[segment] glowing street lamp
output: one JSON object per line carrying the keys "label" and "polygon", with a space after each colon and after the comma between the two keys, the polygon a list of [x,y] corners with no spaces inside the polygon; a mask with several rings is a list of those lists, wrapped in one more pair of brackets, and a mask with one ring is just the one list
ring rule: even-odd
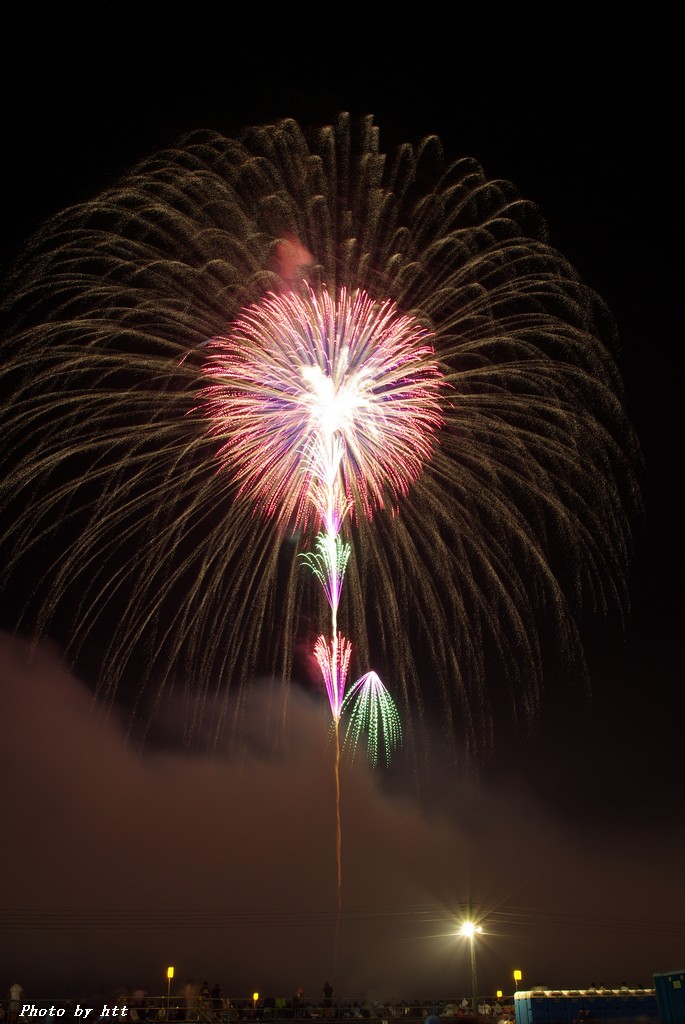
{"label": "glowing street lamp", "polygon": [[517,991],[518,989],[519,983],[522,979],[522,971],[516,968],[513,972],[513,976],[515,983],[515,987]]}
{"label": "glowing street lamp", "polygon": [[259,992],[254,990],[253,995],[253,1016],[254,1018],[256,1016],[256,1012],[257,1004],[259,997]]}
{"label": "glowing street lamp", "polygon": [[472,1010],[474,1022],[478,1021],[478,1002],[477,979],[476,960],[475,939],[476,935],[482,933],[482,927],[467,919],[462,925],[460,929],[460,935],[469,938],[470,946],[471,974],[472,1000]]}
{"label": "glowing street lamp", "polygon": [[166,973],[167,979],[167,1023],[170,1019],[170,992],[171,982],[174,976],[174,966],[169,966]]}

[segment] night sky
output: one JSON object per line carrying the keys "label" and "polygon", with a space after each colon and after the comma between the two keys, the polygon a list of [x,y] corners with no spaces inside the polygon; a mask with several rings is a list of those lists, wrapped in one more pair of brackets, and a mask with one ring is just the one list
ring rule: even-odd
{"label": "night sky", "polygon": [[627,403],[644,451],[644,520],[634,524],[630,620],[582,623],[592,695],[553,676],[547,677],[545,706],[536,736],[523,736],[499,723],[493,756],[476,779],[442,769],[418,790],[409,770],[375,774],[359,761],[343,777],[344,911],[337,973],[332,962],[335,898],[332,785],[324,705],[312,695],[295,690],[284,743],[270,742],[268,686],[256,680],[239,733],[229,748],[190,758],[173,741],[178,723],[166,722],[165,741],[140,754],[127,746],[121,718],[99,719],[91,696],[96,680],[66,668],[57,636],[31,660],[26,636],[11,636],[16,609],[10,592],[2,595],[1,672],[4,888],[0,909],[0,992],[18,978],[30,996],[109,992],[120,986],[164,991],[166,964],[175,963],[178,977],[221,982],[225,993],[289,995],[300,985],[317,996],[328,977],[340,998],[463,996],[469,989],[467,949],[454,936],[459,909],[472,898],[484,918],[479,963],[482,990],[511,989],[514,967],[530,985],[648,984],[653,972],[681,968],[685,959],[685,887],[683,883],[682,500],[679,496],[682,308],[680,128],[682,28],[678,4],[653,5],[647,22],[638,4],[573,5],[534,15],[528,5],[496,5],[481,13],[455,8],[447,19],[428,4],[400,22],[394,5],[260,7],[237,15],[230,4],[64,4],[47,15],[4,9],[0,31],[4,157],[2,261],[6,268],[22,243],[53,212],[95,194],[136,161],[192,129],[209,126],[230,135],[244,126],[291,115],[304,123],[326,123],[341,110],[376,116],[384,151],[435,132],[451,157],[475,156],[490,176],[511,180],[546,216],[551,240],[609,305],[618,324]]}

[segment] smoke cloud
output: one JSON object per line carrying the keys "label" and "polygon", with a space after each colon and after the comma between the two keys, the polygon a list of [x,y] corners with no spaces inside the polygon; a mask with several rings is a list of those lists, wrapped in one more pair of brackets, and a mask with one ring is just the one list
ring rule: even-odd
{"label": "smoke cloud", "polygon": [[479,976],[483,993],[512,989],[512,969],[523,969],[525,983],[572,987],[590,984],[649,983],[652,972],[673,968],[681,947],[684,902],[678,852],[638,840],[647,822],[636,817],[615,834],[598,838],[536,804],[518,787],[495,787],[447,777],[434,779],[430,811],[411,795],[393,790],[359,758],[342,773],[343,902],[337,971],[334,966],[336,913],[333,775],[325,703],[314,695],[293,691],[281,744],[267,742],[266,723],[274,707],[270,686],[255,684],[238,735],[230,747],[192,758],[170,745],[134,752],[117,717],[103,718],[86,685],[74,678],[54,649],[5,637],[0,640],[0,705],[4,725],[5,905],[0,919],[3,963],[31,998],[112,991],[122,986],[164,992],[166,964],[174,964],[181,987],[187,978],[220,982],[225,994],[290,996],[298,986],[317,999],[326,978],[333,982],[336,998],[429,998],[466,995],[470,986],[467,950],[454,932],[469,897],[483,916],[484,934],[479,943]]}

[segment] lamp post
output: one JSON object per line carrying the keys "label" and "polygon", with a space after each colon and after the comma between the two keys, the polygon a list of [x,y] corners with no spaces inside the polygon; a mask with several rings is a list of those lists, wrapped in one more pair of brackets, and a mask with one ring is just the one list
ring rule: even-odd
{"label": "lamp post", "polygon": [[515,983],[515,989],[518,990],[519,983],[522,979],[522,971],[516,968],[513,972],[513,976]]}
{"label": "lamp post", "polygon": [[171,982],[174,976],[174,967],[170,965],[167,969],[167,1007],[166,1005],[167,1012],[166,1017],[168,1022],[170,1019],[170,992]]}
{"label": "lamp post", "polygon": [[461,935],[469,938],[470,946],[471,979],[472,997],[472,1009],[474,1024],[477,1024],[478,1018],[478,1000],[476,958],[475,940],[476,934],[482,933],[482,927],[476,924],[472,921],[467,921],[462,924],[460,931]]}

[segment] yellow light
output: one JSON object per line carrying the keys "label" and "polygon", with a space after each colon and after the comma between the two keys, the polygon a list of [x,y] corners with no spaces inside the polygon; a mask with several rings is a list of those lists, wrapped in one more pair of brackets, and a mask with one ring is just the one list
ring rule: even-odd
{"label": "yellow light", "polygon": [[522,971],[520,970],[514,970],[513,973],[513,977],[516,982],[521,981],[522,979]]}
{"label": "yellow light", "polygon": [[466,921],[461,926],[459,933],[462,936],[472,938],[477,934],[482,933],[482,926],[476,924],[470,921]]}
{"label": "yellow light", "polygon": [[501,990],[497,990],[496,993],[496,997],[497,999],[501,999],[503,995],[503,991]]}
{"label": "yellow light", "polygon": [[170,965],[167,969],[167,975],[166,975],[168,979],[173,979],[174,975],[174,967]]}
{"label": "yellow light", "polygon": [[253,1001],[256,1003],[259,998],[259,992],[254,992],[253,995]]}

